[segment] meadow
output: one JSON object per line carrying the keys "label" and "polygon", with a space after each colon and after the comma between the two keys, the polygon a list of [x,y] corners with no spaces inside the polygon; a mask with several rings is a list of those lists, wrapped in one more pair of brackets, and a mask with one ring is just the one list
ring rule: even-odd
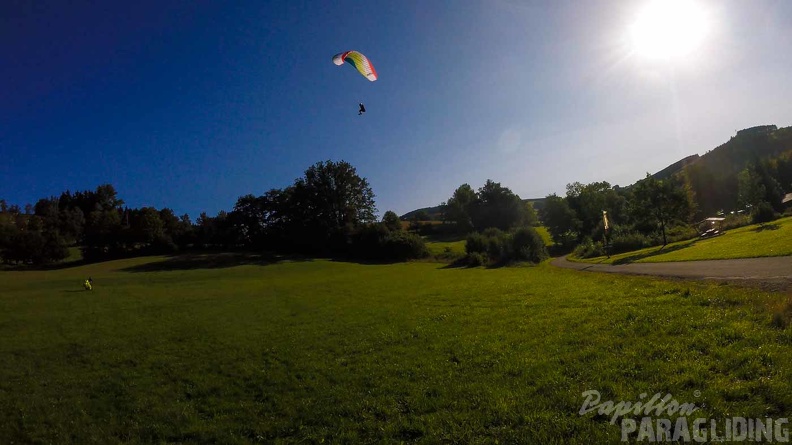
{"label": "meadow", "polygon": [[687,240],[669,244],[664,247],[652,247],[630,252],[614,255],[609,258],[604,256],[585,259],[568,258],[577,261],[599,263],[621,264],[633,262],[662,262],[708,260],[761,257],[782,256],[792,255],[792,216],[761,225],[755,224],[731,230],[725,231],[720,235],[710,238]]}
{"label": "meadow", "polygon": [[[619,441],[621,431],[602,415],[579,415],[585,390],[598,390],[604,399],[637,401],[639,393],[671,393],[676,400],[701,407],[696,416],[788,417],[792,407],[792,328],[787,328],[791,296],[723,285],[575,272],[549,266],[465,269],[427,262],[378,265],[299,259],[284,261],[231,254],[136,258],[46,271],[0,271],[0,443],[369,443],[606,443]],[[81,291],[81,283],[89,274],[94,279],[95,291]]]}

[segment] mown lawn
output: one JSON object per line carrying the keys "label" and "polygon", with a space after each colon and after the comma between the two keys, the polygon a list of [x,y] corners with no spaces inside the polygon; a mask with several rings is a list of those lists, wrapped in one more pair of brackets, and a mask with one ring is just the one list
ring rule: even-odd
{"label": "mown lawn", "polygon": [[536,230],[541,237],[544,242],[547,246],[551,246],[554,245],[552,238],[547,228],[543,226],[539,226],[534,228],[536,229]]}
{"label": "mown lawn", "polygon": [[[792,328],[773,328],[771,315],[791,297],[717,285],[576,272],[547,266],[482,269],[449,268],[437,263],[365,265],[319,260],[268,264],[251,257],[140,258],[52,271],[0,273],[0,443],[315,443],[408,442],[441,443],[618,443],[621,431],[605,416],[579,415],[585,390],[597,389],[604,399],[637,401],[640,393],[670,392],[678,400],[702,407],[696,416],[788,417],[792,403]],[[80,283],[90,274],[96,283],[94,292],[80,291]]]}
{"label": "mown lawn", "polygon": [[432,256],[441,256],[446,255],[465,256],[465,240],[449,241],[426,241],[427,248]]}
{"label": "mown lawn", "polygon": [[705,260],[781,256],[792,255],[792,218],[784,218],[764,225],[753,225],[727,231],[716,237],[705,239],[696,239],[672,243],[663,248],[655,247],[614,255],[609,258],[604,256],[586,259],[572,259],[579,261],[598,263],[658,262]]}

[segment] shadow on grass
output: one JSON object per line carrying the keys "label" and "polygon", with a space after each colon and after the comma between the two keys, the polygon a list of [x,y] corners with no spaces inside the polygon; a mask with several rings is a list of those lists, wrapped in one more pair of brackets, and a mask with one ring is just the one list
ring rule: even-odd
{"label": "shadow on grass", "polygon": [[755,232],[760,232],[768,230],[776,230],[780,229],[780,225],[778,224],[764,224],[752,230]]}
{"label": "shadow on grass", "polygon": [[639,254],[633,255],[613,261],[612,265],[618,265],[627,264],[646,258],[664,254],[684,249],[693,246],[699,239],[695,239],[685,243],[676,245],[672,247],[662,247],[657,250],[655,250]]}
{"label": "shadow on grass", "polygon": [[440,269],[478,268],[490,269],[497,269],[511,267],[533,267],[539,265],[528,260],[510,261],[500,261],[486,265],[470,265],[466,257],[462,257],[453,262],[440,267]]}
{"label": "shadow on grass", "polygon": [[259,265],[263,266],[285,261],[312,261],[312,259],[300,256],[294,256],[253,253],[237,253],[200,253],[175,255],[163,261],[147,263],[120,269],[126,272],[146,272],[226,268],[244,265]]}
{"label": "shadow on grass", "polygon": [[466,268],[473,267],[469,265],[466,257],[461,257],[450,263],[444,265],[444,266],[440,267],[440,269],[451,269]]}
{"label": "shadow on grass", "polygon": [[350,257],[339,256],[337,257],[327,257],[330,261],[335,262],[348,263],[352,263],[360,265],[370,265],[374,266],[379,265],[387,265],[405,263],[410,260],[388,259],[365,259]]}
{"label": "shadow on grass", "polygon": [[5,271],[45,271],[65,269],[86,265],[92,263],[85,260],[77,260],[75,261],[63,262],[50,264],[36,265],[27,264],[5,265],[0,266],[0,270]]}
{"label": "shadow on grass", "polygon": [[467,237],[466,235],[462,235],[451,233],[446,233],[434,234],[430,234],[424,235],[426,242],[454,242],[465,241]]}

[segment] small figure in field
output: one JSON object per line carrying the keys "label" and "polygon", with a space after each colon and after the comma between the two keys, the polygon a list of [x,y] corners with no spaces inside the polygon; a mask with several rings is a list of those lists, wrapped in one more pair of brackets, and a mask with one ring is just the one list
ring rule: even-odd
{"label": "small figure in field", "polygon": [[85,279],[84,286],[85,290],[92,290],[92,283],[93,281],[91,277],[89,277],[86,281]]}

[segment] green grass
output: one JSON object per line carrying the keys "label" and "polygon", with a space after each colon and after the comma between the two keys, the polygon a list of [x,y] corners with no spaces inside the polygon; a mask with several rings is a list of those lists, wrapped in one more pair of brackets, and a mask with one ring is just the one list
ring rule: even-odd
{"label": "green grass", "polygon": [[465,240],[449,241],[427,241],[426,245],[431,255],[436,256],[448,255],[461,256],[465,256]]}
{"label": "green grass", "polygon": [[547,246],[551,246],[555,244],[554,243],[550,234],[547,228],[543,226],[542,226],[535,227],[536,230],[541,237],[544,242]]}
{"label": "green grass", "polygon": [[614,255],[609,258],[601,257],[574,260],[579,261],[597,263],[659,262],[705,260],[781,256],[792,255],[792,218],[787,217],[762,226],[756,225],[751,225],[727,231],[716,237],[705,239],[696,239],[671,243],[664,248],[656,247],[646,248],[641,250]]}
{"label": "green grass", "polygon": [[82,260],[83,258],[82,252],[80,248],[78,247],[69,247],[68,250],[69,254],[68,257],[63,260],[64,263],[77,262]]}
{"label": "green grass", "polygon": [[[618,443],[620,431],[603,416],[578,415],[584,390],[598,389],[605,399],[637,401],[639,393],[671,392],[677,400],[704,406],[695,416],[787,417],[792,406],[792,328],[772,328],[773,311],[789,307],[788,296],[714,285],[578,272],[548,266],[483,269],[450,268],[436,263],[365,265],[320,260],[257,264],[256,258],[217,257],[140,258],[51,271],[0,272],[0,443],[314,443],[411,442],[440,443]],[[96,280],[94,292],[79,291],[88,274]]]}

